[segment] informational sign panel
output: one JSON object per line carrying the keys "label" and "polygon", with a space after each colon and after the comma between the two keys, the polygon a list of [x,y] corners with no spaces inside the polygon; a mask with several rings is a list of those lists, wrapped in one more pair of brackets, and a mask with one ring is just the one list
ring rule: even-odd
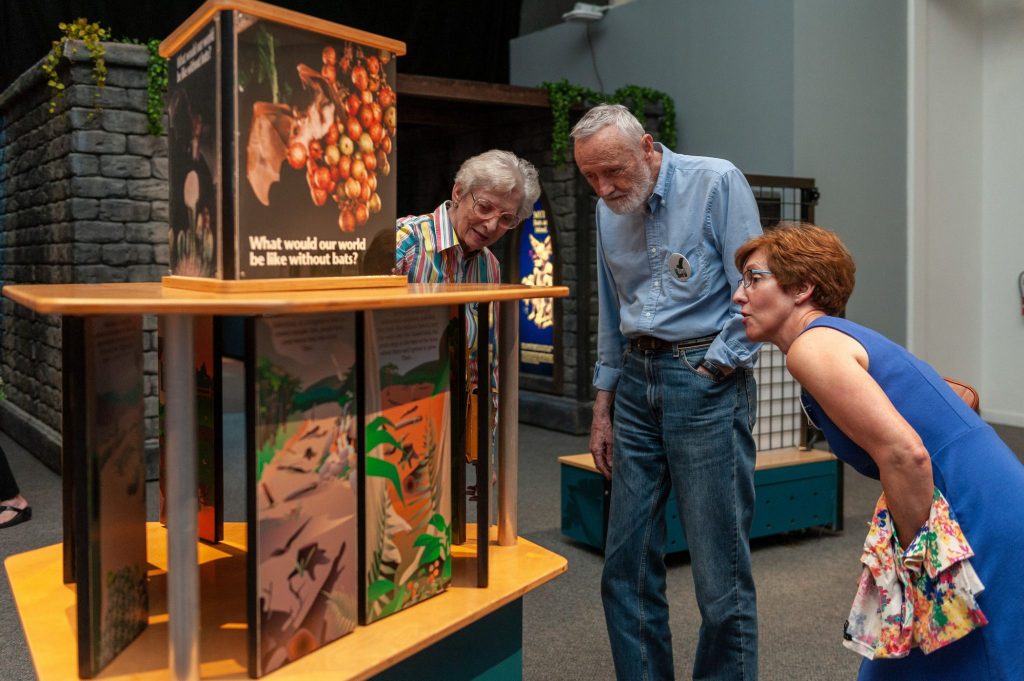
{"label": "informational sign panel", "polygon": [[456,310],[448,306],[367,312],[366,317],[366,447],[363,520],[365,537],[363,575],[363,622],[370,623],[444,591],[451,581],[451,426],[450,385],[451,357],[458,334]]}
{"label": "informational sign panel", "polygon": [[201,17],[202,24],[179,27],[185,42],[165,41],[169,59],[170,270],[173,275],[238,280],[391,274],[394,250],[397,109],[395,56],[405,51],[403,43],[259,3],[237,0]]}
{"label": "informational sign panel", "polygon": [[82,322],[81,337],[74,342],[82,367],[65,366],[66,371],[75,371],[81,380],[72,380],[65,404],[80,414],[73,419],[72,433],[65,433],[65,443],[74,450],[69,458],[73,463],[76,535],[75,562],[79,675],[88,678],[99,673],[146,628],[149,614],[147,581],[143,382],[142,321],[140,317],[89,317]]}
{"label": "informational sign panel", "polygon": [[[520,316],[520,372],[528,374],[551,378],[554,372],[554,306],[552,298],[523,299],[519,304]],[[535,204],[532,216],[524,221],[520,228],[519,255],[520,283],[529,286],[553,286],[554,260],[553,245],[547,214],[542,202],[538,200]]]}
{"label": "informational sign panel", "polygon": [[355,313],[258,318],[254,322],[254,356],[247,369],[253,371],[249,437],[256,450],[249,455],[249,526],[249,671],[252,676],[264,675],[352,631],[358,621],[357,428],[358,405],[356,383]]}

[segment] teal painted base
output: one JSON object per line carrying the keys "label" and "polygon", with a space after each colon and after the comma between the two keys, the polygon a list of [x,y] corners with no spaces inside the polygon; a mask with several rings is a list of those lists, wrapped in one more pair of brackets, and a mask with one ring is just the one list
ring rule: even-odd
{"label": "teal painted base", "polygon": [[[840,489],[841,479],[838,461],[826,461],[755,471],[755,509],[751,533],[751,539],[816,526],[825,526],[840,530],[842,517]],[[584,544],[603,550],[606,530],[610,488],[599,473],[561,464],[561,484],[562,534]],[[666,508],[666,553],[686,551],[687,545],[674,498],[671,493]]]}
{"label": "teal painted base", "polygon": [[522,681],[522,599],[518,599],[372,678],[373,681],[423,681],[433,679],[444,679],[448,681]]}

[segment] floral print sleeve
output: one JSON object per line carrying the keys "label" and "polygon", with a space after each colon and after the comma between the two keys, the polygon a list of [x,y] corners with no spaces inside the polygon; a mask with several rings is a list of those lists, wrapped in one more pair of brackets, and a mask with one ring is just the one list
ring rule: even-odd
{"label": "floral print sleeve", "polygon": [[941,491],[935,487],[929,518],[905,550],[899,546],[884,494],[879,499],[870,524],[861,559],[864,567],[844,634],[844,645],[869,659],[905,657],[914,646],[926,654],[960,639],[988,622],[974,598],[984,589],[969,560],[974,554]]}

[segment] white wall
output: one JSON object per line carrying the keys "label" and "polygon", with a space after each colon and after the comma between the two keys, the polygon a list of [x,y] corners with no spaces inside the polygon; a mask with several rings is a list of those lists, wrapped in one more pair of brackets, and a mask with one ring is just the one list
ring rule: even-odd
{"label": "white wall", "polygon": [[604,91],[609,93],[626,84],[647,86],[669,93],[676,103],[680,143],[674,151],[729,159],[746,173],[791,175],[793,163],[792,130],[793,106],[793,26],[791,1],[767,3],[759,0],[639,0],[609,9],[603,19],[589,26],[594,58],[588,49],[587,28],[581,24],[561,24],[512,40],[510,47],[511,83],[530,87],[564,79],[600,91],[599,73]]}
{"label": "white wall", "polygon": [[993,422],[1024,426],[1024,326],[1016,284],[1017,274],[1024,269],[1024,218],[1019,197],[1024,168],[1024,8],[1012,1],[910,0],[910,89],[909,151],[910,294],[911,304],[908,324],[911,349],[942,372],[975,384],[982,396],[982,416]]}
{"label": "white wall", "polygon": [[985,6],[982,93],[982,183],[983,223],[980,312],[981,316],[982,402],[984,415],[991,421],[1024,427],[1024,320],[1016,279],[1024,267],[1024,203],[1021,198],[1024,187],[1024,5],[1018,2],[988,2]]}
{"label": "white wall", "polygon": [[906,5],[890,0],[798,0],[794,1],[795,77],[793,132],[796,176],[815,177],[823,195],[815,217],[818,223],[839,233],[858,265],[856,289],[847,309],[847,318],[875,329],[898,343],[905,343],[906,321],[906,81]]}

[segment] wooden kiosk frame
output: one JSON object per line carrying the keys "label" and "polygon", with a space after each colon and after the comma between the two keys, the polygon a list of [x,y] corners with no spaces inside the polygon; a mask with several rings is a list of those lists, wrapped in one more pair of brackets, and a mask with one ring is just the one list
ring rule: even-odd
{"label": "wooden kiosk frame", "polygon": [[[194,344],[193,315],[271,315],[357,311],[488,302],[497,302],[499,321],[499,426],[497,546],[501,548],[492,558],[491,573],[502,575],[488,587],[457,596],[451,591],[429,602],[357,631],[275,673],[275,678],[288,678],[291,670],[302,678],[368,678],[490,616],[510,617],[521,625],[521,595],[565,571],[566,559],[517,538],[518,300],[538,296],[563,297],[569,294],[565,287],[536,288],[497,284],[420,284],[374,289],[213,294],[146,283],[138,284],[48,285],[4,286],[3,295],[40,314],[57,314],[75,317],[160,315],[165,329],[167,455],[168,459],[166,551],[156,550],[152,563],[166,559],[166,615],[151,613],[149,629],[126,649],[112,667],[138,648],[144,651],[136,657],[145,673],[134,667],[116,675],[111,667],[99,676],[113,678],[167,678],[162,664],[154,665],[152,640],[145,642],[158,622],[165,624],[170,679],[200,679],[200,577],[197,529],[195,413],[192,379]],[[74,673],[76,633],[56,601],[74,599],[61,583],[62,548],[55,546],[9,558],[8,569],[40,679],[63,679]],[[433,625],[408,624],[413,635],[399,646],[387,629],[430,609]],[[203,664],[202,671],[226,678],[246,678],[244,665],[220,660]],[[485,505],[480,527],[491,529]],[[446,600],[460,603],[444,610]]]}

